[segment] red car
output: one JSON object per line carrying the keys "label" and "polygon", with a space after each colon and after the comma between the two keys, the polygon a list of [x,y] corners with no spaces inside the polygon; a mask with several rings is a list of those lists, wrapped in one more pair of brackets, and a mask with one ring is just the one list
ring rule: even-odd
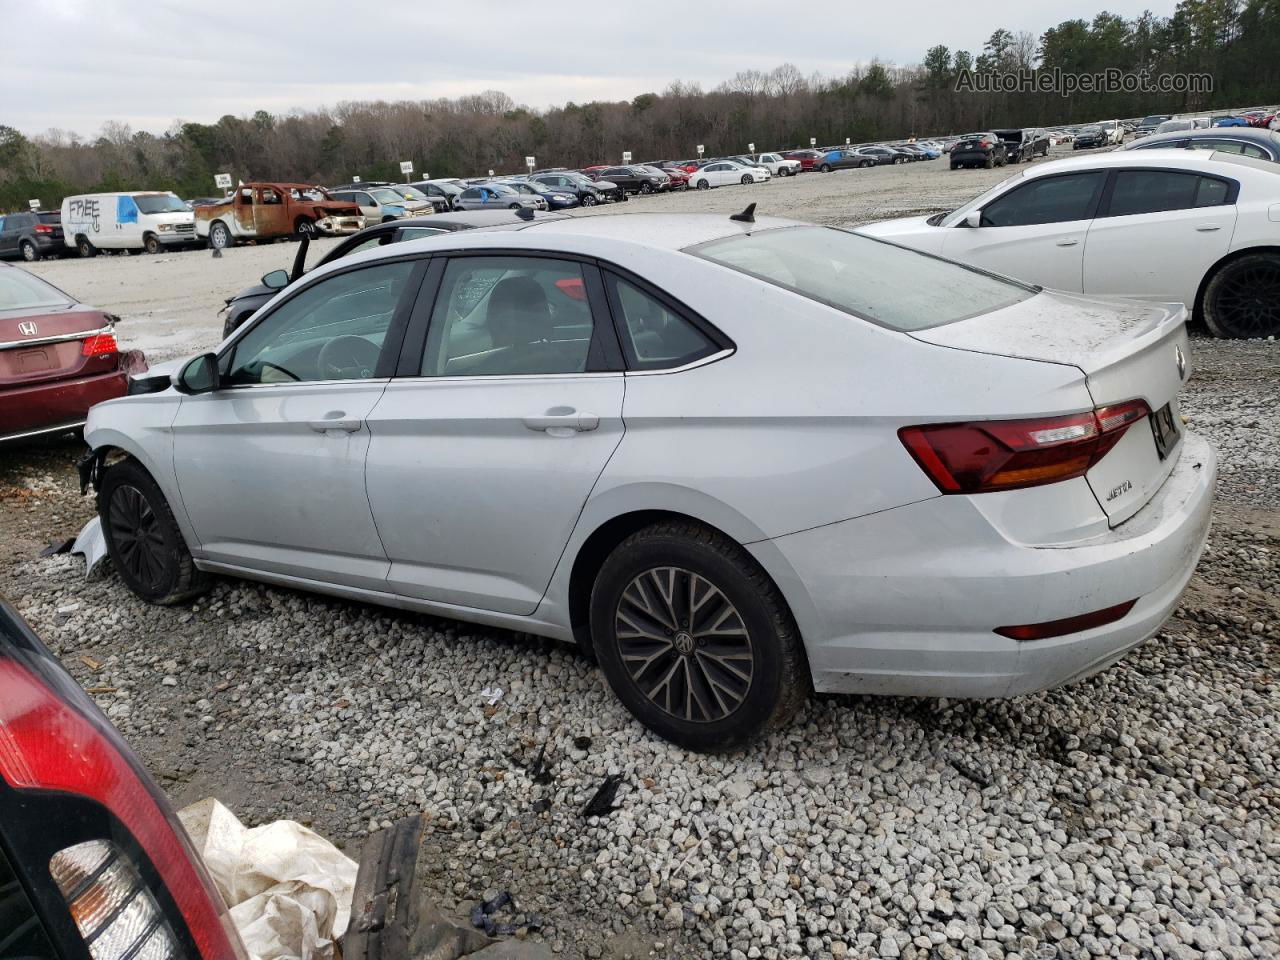
{"label": "red car", "polygon": [[806,149],[786,152],[783,155],[784,159],[796,160],[801,163],[801,172],[812,171],[816,169],[822,159],[826,154],[822,151],[811,149]]}
{"label": "red car", "polygon": [[147,364],[140,350],[120,353],[114,333],[114,317],[99,309],[81,304],[57,288],[19,268],[0,264],[0,442],[69,431],[83,425],[91,405],[126,394],[130,374],[146,371]]}

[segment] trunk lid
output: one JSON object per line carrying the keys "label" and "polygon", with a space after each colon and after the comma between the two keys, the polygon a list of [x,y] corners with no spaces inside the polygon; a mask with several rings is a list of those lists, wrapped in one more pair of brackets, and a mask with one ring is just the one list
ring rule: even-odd
{"label": "trunk lid", "polygon": [[1160,304],[1072,295],[1047,291],[1012,306],[963,321],[912,333],[917,339],[957,349],[1075,366],[1084,373],[1090,394],[1099,409],[1140,399],[1148,405],[1151,415],[1131,425],[1119,441],[1087,474],[1086,479],[1113,527],[1132,516],[1149,500],[1172,470],[1181,451],[1181,423],[1176,398],[1191,371],[1183,305]]}
{"label": "trunk lid", "polygon": [[[84,340],[111,324],[100,310],[82,305],[73,305],[66,308],[35,313],[12,311],[0,311],[0,388],[72,377],[104,369],[102,357],[86,358],[82,352]],[[110,357],[110,365],[114,365],[116,357]]]}

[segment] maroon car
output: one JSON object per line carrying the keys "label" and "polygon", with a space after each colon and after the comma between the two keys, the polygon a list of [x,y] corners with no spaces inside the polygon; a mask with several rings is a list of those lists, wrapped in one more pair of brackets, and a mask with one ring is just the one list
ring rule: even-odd
{"label": "maroon car", "polygon": [[148,369],[141,351],[120,352],[114,335],[114,316],[80,303],[48,283],[19,268],[0,264],[0,442],[69,431],[82,425],[92,404],[126,394],[129,375]]}
{"label": "maroon car", "polygon": [[826,153],[822,151],[811,149],[802,149],[783,153],[784,159],[796,160],[800,162],[802,172],[814,171]]}

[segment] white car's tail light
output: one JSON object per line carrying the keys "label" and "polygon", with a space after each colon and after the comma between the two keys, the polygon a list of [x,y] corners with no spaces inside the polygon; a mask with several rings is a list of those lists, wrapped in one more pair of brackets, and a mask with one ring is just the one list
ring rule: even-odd
{"label": "white car's tail light", "polygon": [[[164,940],[136,939],[157,916],[157,895],[162,890],[171,912],[166,918],[168,929],[180,932],[183,960],[244,960],[245,950],[201,861],[167,803],[118,734],[85,693],[29,636],[21,644],[0,649],[0,776],[13,790],[70,795],[101,807],[118,825],[109,832],[112,841],[135,848],[145,860],[155,885],[144,898],[124,896],[135,888],[142,861],[109,861],[99,847],[82,842],[52,855],[50,866],[55,878],[72,882],[96,856],[103,868],[121,862],[93,891],[67,887],[62,893],[85,915],[84,923],[104,937],[102,950],[113,950],[126,938],[156,960],[168,960]],[[123,903],[116,919],[102,924],[102,905],[119,901]],[[128,954],[92,951],[95,960],[137,959]]]}
{"label": "white car's tail light", "polygon": [[105,840],[91,840],[74,845],[56,853],[50,861],[50,871],[94,960],[175,960],[180,954],[172,931],[156,901],[134,867],[114,844]]}
{"label": "white car's tail light", "polygon": [[917,462],[943,494],[965,494],[1023,488],[1081,477],[1114,447],[1128,427],[1149,415],[1150,409],[1144,400],[1134,400],[1084,413],[1058,417],[1021,420],[997,420],[915,426],[899,429],[899,438]]}

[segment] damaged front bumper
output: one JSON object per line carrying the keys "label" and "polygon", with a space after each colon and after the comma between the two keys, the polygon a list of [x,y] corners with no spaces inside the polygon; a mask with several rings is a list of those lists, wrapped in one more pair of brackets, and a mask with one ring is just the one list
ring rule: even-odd
{"label": "damaged front bumper", "polygon": [[85,559],[85,573],[86,579],[92,575],[101,562],[107,555],[107,547],[99,516],[94,516],[79,532],[69,551],[72,555],[83,555]]}
{"label": "damaged front bumper", "polygon": [[318,232],[324,235],[333,236],[354,234],[364,228],[366,224],[366,218],[348,216],[346,217],[329,217],[317,220],[315,226]]}

